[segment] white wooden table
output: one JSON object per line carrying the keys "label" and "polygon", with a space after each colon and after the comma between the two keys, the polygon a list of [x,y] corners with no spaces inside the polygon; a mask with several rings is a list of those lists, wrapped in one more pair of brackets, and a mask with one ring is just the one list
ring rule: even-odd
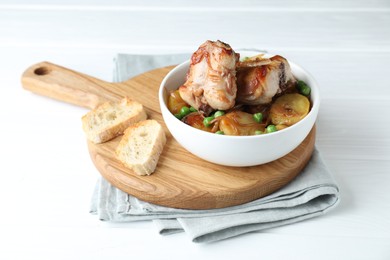
{"label": "white wooden table", "polygon": [[[205,0],[189,1],[169,0],[165,1],[43,0],[0,0],[0,87],[2,92],[0,106],[1,130],[0,235],[0,259],[230,259],[234,257],[268,259],[390,259],[390,4],[388,0],[305,1],[301,0],[253,1],[211,1]],[[338,208],[320,217],[291,225],[253,233],[211,244],[195,244],[189,241],[184,233],[165,237],[158,235],[151,222],[120,224],[102,223],[88,213],[91,195],[98,173],[90,160],[81,126],[80,118],[87,110],[28,93],[21,88],[20,77],[25,68],[37,62],[45,60],[109,81],[112,76],[112,59],[116,53],[163,53],[192,52],[207,39],[219,39],[231,44],[233,48],[258,48],[283,55],[308,69],[316,78],[321,86],[322,102],[318,122],[317,145],[341,189],[341,202]]]}

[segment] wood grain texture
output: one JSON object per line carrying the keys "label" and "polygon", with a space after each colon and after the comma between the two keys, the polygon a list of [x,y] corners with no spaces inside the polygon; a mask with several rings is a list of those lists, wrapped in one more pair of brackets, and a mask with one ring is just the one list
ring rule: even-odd
{"label": "wood grain texture", "polygon": [[251,167],[226,167],[210,163],[196,157],[188,152],[177,143],[166,128],[160,112],[157,92],[161,81],[172,67],[161,68],[147,72],[122,83],[109,83],[47,62],[43,62],[32,66],[25,71],[22,77],[22,81],[24,88],[41,95],[47,96],[70,103],[91,108],[107,100],[117,100],[122,97],[127,96],[143,104],[147,112],[149,118],[155,119],[163,125],[167,136],[167,143],[161,156],[155,173],[150,176],[138,176],[131,170],[123,166],[115,157],[115,150],[121,137],[102,144],[95,144],[87,142],[92,160],[102,176],[118,188],[136,197],[148,202],[169,207],[193,209],[210,209],[238,205],[267,195],[279,189],[290,182],[303,168],[309,160],[314,149],[315,137],[315,129],[313,129],[301,145],[289,154],[280,159],[267,164]]}

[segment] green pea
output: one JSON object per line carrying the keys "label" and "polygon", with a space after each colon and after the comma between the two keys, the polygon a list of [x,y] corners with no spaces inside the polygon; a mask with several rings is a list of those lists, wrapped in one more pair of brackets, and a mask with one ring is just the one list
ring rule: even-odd
{"label": "green pea", "polygon": [[212,116],[208,117],[205,117],[203,121],[203,124],[207,127],[211,126],[211,121],[215,120],[214,119],[214,117]]}
{"label": "green pea", "polygon": [[258,123],[262,122],[263,118],[263,114],[259,112],[260,113],[257,113],[253,114],[253,116],[254,120]]}
{"label": "green pea", "polygon": [[214,114],[215,119],[216,118],[220,116],[222,116],[226,113],[223,111],[218,110],[218,112],[217,110]]}
{"label": "green pea", "polygon": [[183,117],[189,114],[190,112],[190,108],[186,106],[183,106],[180,110],[180,115]]}
{"label": "green pea", "polygon": [[174,116],[180,120],[182,119],[182,118],[181,114],[174,114]]}
{"label": "green pea", "polygon": [[192,112],[197,112],[197,109],[192,106],[190,108],[191,113]]}
{"label": "green pea", "polygon": [[274,125],[268,125],[266,129],[266,132],[269,133],[276,132],[277,130],[276,126]]}
{"label": "green pea", "polygon": [[260,130],[256,130],[255,133],[255,135],[260,135],[264,133]]}
{"label": "green pea", "polygon": [[214,133],[218,134],[223,135],[224,135],[224,132],[220,130]]}
{"label": "green pea", "polygon": [[311,89],[304,81],[300,80],[297,83],[297,88],[298,90],[302,95],[309,96],[311,92]]}

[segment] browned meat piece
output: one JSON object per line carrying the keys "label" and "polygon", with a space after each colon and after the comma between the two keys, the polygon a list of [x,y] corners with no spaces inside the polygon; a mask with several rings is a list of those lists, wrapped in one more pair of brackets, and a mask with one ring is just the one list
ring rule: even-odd
{"label": "browned meat piece", "polygon": [[244,62],[240,62],[237,72],[237,102],[250,105],[257,105],[270,103],[275,95],[285,89],[291,84],[295,83],[296,80],[293,75],[287,60],[280,56],[277,55],[270,58],[262,58],[261,56]]}
{"label": "browned meat piece", "polygon": [[205,41],[192,56],[190,65],[186,81],[179,89],[182,99],[195,108],[207,114],[214,110],[226,110],[234,106],[237,92],[236,79],[236,65],[239,59],[239,54],[236,54],[232,48],[227,44],[220,41]]}

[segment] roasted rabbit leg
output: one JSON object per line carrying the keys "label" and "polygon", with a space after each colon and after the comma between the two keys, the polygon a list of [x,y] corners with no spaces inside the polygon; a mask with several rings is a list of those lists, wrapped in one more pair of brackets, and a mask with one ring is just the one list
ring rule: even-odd
{"label": "roasted rabbit leg", "polygon": [[234,106],[237,92],[236,77],[236,64],[238,63],[239,57],[229,45],[220,41],[205,41],[191,57],[190,66],[187,75],[186,81],[179,89],[181,98],[195,108],[207,115],[213,110],[226,110]]}
{"label": "roasted rabbit leg", "polygon": [[239,63],[237,71],[237,102],[244,104],[253,105],[267,104],[271,102],[273,97],[285,89],[296,81],[291,71],[288,61],[282,57],[277,55],[270,58],[264,58],[260,56]]}

